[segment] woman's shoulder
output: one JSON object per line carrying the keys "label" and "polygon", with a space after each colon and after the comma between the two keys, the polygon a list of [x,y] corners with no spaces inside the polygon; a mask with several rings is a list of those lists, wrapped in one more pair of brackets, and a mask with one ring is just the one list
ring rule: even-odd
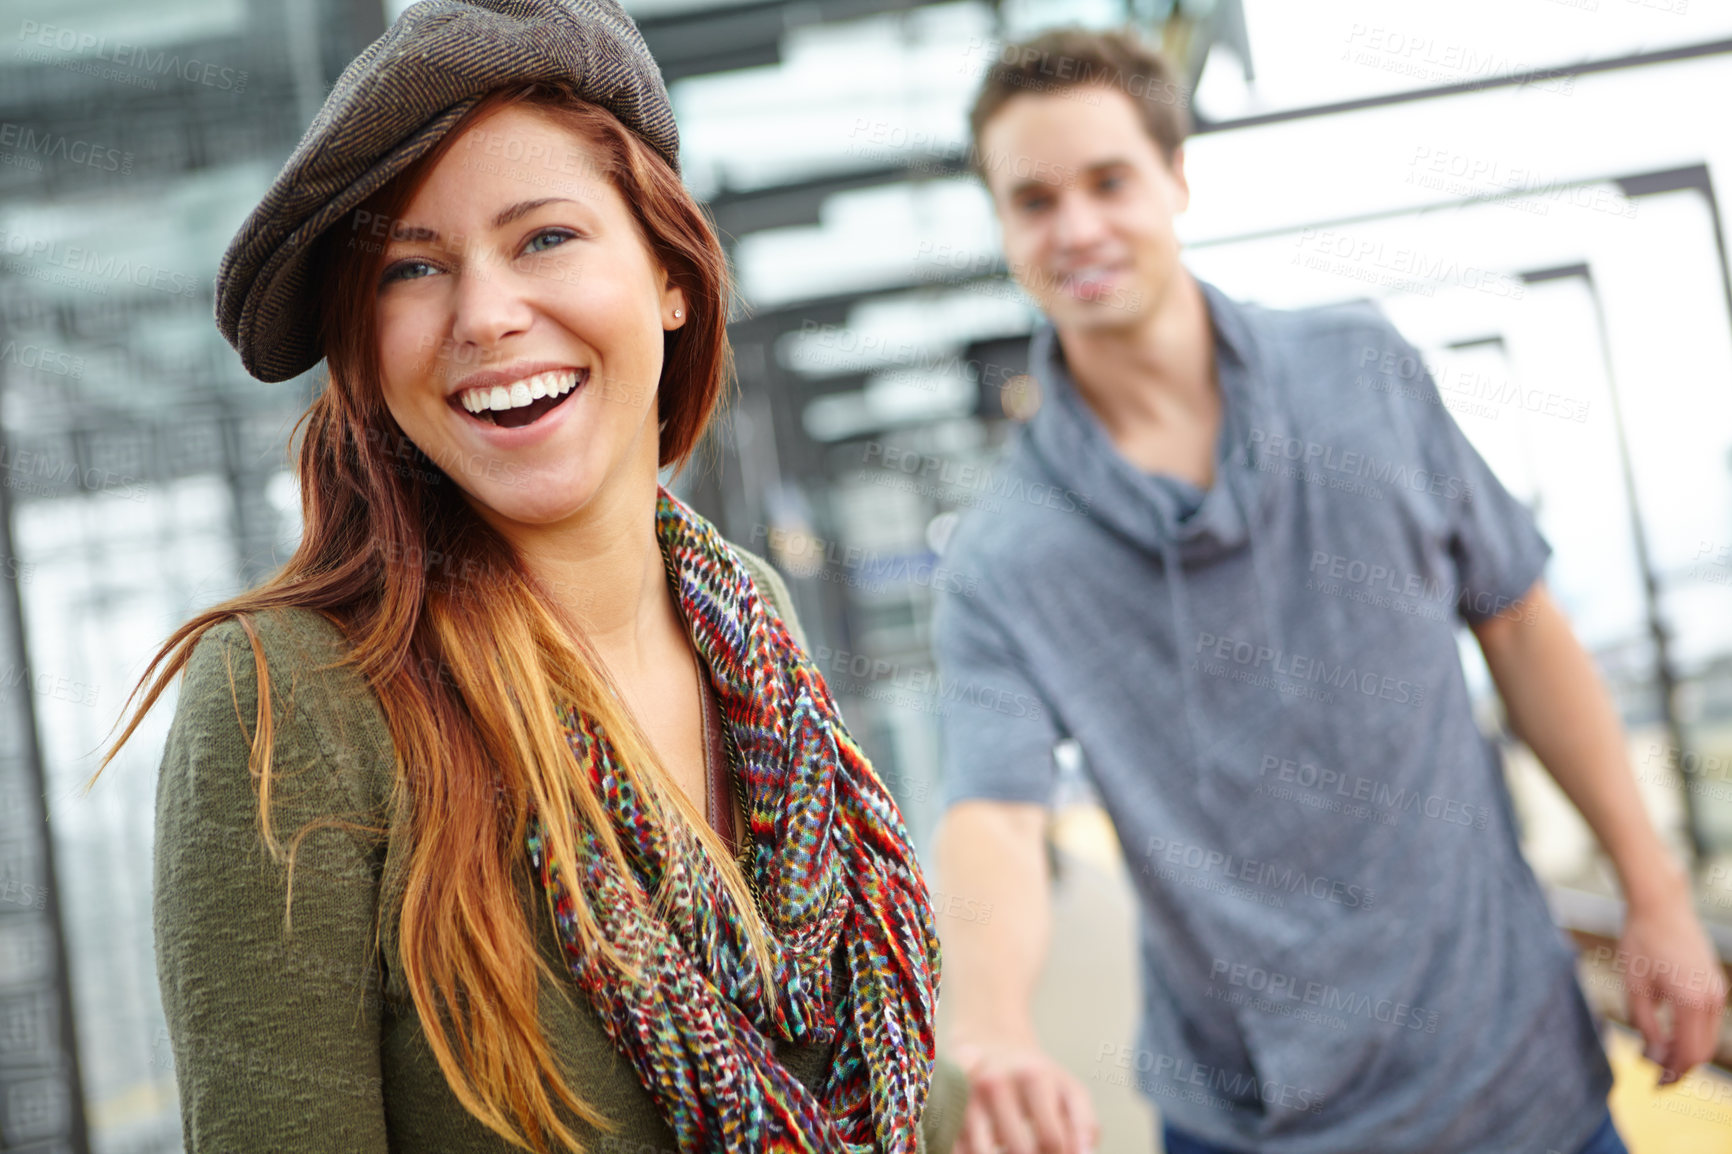
{"label": "woman's shoulder", "polygon": [[291,672],[341,660],[348,648],[340,627],[324,612],[304,607],[275,607],[270,609],[237,613],[217,621],[203,631],[189,659],[189,673],[196,665],[202,672],[231,659],[241,651],[251,652],[255,638],[273,672],[280,667]]}
{"label": "woman's shoulder", "polygon": [[174,733],[201,735],[207,742],[238,736],[250,743],[259,719],[259,660],[261,656],[269,690],[273,761],[321,762],[344,781],[357,806],[373,810],[389,795],[393,748],[379,701],[361,673],[346,661],[351,647],[338,624],[324,612],[304,607],[279,607],[226,618],[207,628],[188,657],[175,716]]}
{"label": "woman's shoulder", "polygon": [[365,678],[346,660],[350,648],[339,626],[324,612],[302,607],[279,607],[229,616],[207,627],[190,653],[181,690],[181,701],[199,707],[212,696],[232,705],[236,692],[256,696],[261,658],[274,700],[281,695],[292,706],[300,689],[307,689],[318,705],[351,711],[377,704],[370,693],[356,695],[356,687],[365,688]]}

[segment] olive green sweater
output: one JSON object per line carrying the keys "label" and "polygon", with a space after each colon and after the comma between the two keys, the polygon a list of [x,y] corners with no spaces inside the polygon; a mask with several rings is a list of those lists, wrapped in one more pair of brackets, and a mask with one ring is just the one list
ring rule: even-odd
{"label": "olive green sweater", "polygon": [[[462,1108],[433,1058],[399,964],[396,917],[410,852],[404,814],[390,812],[394,751],[379,700],[352,668],[324,668],[344,653],[344,639],[332,621],[308,609],[255,615],[271,678],[274,724],[272,828],[283,842],[313,819],[338,815],[387,829],[385,837],[326,827],[307,834],[294,862],[291,927],[285,931],[287,870],[270,859],[259,834],[257,797],[246,766],[257,698],[253,656],[244,632],[233,619],[208,630],[189,658],[162,765],[156,807],[154,923],[158,974],[179,1085],[185,1146],[188,1153],[503,1154],[513,1148]],[[589,1150],[633,1154],[677,1151],[677,1142],[629,1062],[618,1054],[566,968],[552,922],[522,884],[519,892],[558,986],[542,981],[539,1020],[570,1087],[619,1126],[607,1135],[566,1116]],[[960,1128],[968,1087],[957,1067],[940,1060],[921,1130],[921,1149],[948,1152]],[[777,1045],[783,1065],[815,1089],[828,1067],[829,1047]],[[746,554],[756,581],[803,644],[784,586],[762,559]],[[373,950],[375,915],[383,902],[388,912]]]}

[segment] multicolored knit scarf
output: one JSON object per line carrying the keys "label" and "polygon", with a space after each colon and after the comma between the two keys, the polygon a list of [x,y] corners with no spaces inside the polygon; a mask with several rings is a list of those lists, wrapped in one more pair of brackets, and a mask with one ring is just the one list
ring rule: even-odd
{"label": "multicolored knit scarf", "polygon": [[[608,939],[644,961],[644,979],[634,986],[578,947],[569,884],[542,851],[542,828],[532,815],[528,851],[551,898],[568,963],[615,1045],[633,1064],[685,1151],[842,1151],[873,1154],[913,1151],[931,1076],[940,956],[926,887],[895,802],[843,726],[823,679],[760,593],[743,562],[709,523],[662,489],[655,523],[697,651],[713,675],[728,730],[739,750],[752,848],[749,868],[770,933],[775,986],[765,989],[735,906],[691,830],[651,824],[599,726],[570,708],[561,713],[570,743],[623,844],[633,877],[622,876],[590,829],[581,829],[577,884]],[[835,1042],[831,1071],[816,1096],[775,1058],[772,1038],[805,1043]],[[650,903],[675,862],[669,908],[658,918]],[[845,959],[846,986],[831,965],[838,948]]]}

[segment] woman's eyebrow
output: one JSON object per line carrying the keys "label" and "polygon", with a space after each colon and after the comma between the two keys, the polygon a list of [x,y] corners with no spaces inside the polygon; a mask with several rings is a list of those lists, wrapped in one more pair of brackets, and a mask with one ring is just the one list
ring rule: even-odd
{"label": "woman's eyebrow", "polygon": [[[568,198],[558,197],[546,197],[519,202],[503,210],[492,219],[491,227],[495,229],[503,228],[533,210],[551,203],[579,203]],[[440,237],[438,231],[427,226],[400,224],[393,230],[392,239],[407,241],[437,241]]]}
{"label": "woman's eyebrow", "polygon": [[567,198],[559,197],[547,197],[539,199],[520,202],[498,213],[490,224],[493,229],[502,228],[535,209],[551,203],[578,203]]}

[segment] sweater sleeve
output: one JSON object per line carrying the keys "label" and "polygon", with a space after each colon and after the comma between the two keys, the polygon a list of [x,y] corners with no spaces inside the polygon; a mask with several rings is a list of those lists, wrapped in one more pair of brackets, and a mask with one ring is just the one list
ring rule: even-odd
{"label": "sweater sleeve", "polygon": [[923,1148],[930,1154],[949,1154],[961,1133],[970,1089],[966,1074],[950,1059],[940,1053],[935,1064],[932,1083],[921,1122]]}
{"label": "sweater sleeve", "polygon": [[[159,983],[172,1044],[187,1154],[269,1151],[278,1154],[385,1154],[387,1147],[379,1062],[381,992],[371,951],[379,886],[371,838],[339,828],[317,826],[302,839],[294,858],[291,925],[284,927],[290,879],[286,866],[270,859],[259,832],[259,804],[247,764],[257,687],[252,649],[240,624],[232,619],[207,630],[189,659],[162,763],[157,794],[153,913]],[[272,829],[287,850],[303,827],[324,817],[364,821],[304,708],[293,710],[295,668],[260,622],[269,663],[274,721]]]}

